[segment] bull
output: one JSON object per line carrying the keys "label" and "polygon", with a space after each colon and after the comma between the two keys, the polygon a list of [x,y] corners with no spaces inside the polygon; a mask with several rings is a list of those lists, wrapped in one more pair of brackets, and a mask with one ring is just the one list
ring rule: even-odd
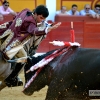
{"label": "bull", "polygon": [[[98,49],[83,48],[75,47],[71,47],[69,50],[58,56],[49,63],[43,67],[41,71],[37,76],[31,83],[28,87],[23,90],[23,92],[24,94],[29,96],[33,94],[36,91],[38,91],[47,85],[48,87],[47,94],[45,100],[88,100],[98,98],[96,99],[100,98],[100,94],[99,96],[93,95],[90,94],[89,90],[100,90],[100,50]],[[34,59],[34,57],[32,58],[32,62],[28,63],[27,62],[27,67],[25,68],[25,72],[31,67],[34,62],[36,63],[44,57],[54,51],[50,51],[45,54]],[[33,72],[30,72],[25,75],[26,84],[28,80],[29,81],[32,76],[38,69]]]}

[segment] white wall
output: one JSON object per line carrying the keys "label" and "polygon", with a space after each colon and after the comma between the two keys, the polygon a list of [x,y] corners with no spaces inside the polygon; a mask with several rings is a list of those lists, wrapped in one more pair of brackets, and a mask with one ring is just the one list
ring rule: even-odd
{"label": "white wall", "polygon": [[47,20],[52,20],[54,23],[54,19],[56,11],[56,0],[46,0],[46,5],[49,11],[49,17],[48,15]]}

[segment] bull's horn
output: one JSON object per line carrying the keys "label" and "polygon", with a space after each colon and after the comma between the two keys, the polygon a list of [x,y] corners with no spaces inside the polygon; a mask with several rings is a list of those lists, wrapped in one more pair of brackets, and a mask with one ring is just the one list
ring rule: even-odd
{"label": "bull's horn", "polygon": [[17,60],[7,60],[7,62],[12,63],[17,62]]}
{"label": "bull's horn", "polygon": [[53,44],[53,42],[50,42],[48,43]]}
{"label": "bull's horn", "polygon": [[26,73],[28,73],[32,70],[27,70]]}
{"label": "bull's horn", "polygon": [[10,63],[16,63],[14,62],[19,63],[23,63],[27,62],[27,57],[22,57],[22,58],[11,60],[6,60]]}

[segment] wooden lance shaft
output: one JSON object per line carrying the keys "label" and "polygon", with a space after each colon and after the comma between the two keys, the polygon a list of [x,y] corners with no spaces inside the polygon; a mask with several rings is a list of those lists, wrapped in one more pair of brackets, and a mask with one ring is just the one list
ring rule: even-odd
{"label": "wooden lance shaft", "polygon": [[75,36],[73,26],[73,22],[71,22],[71,28],[70,32],[71,36],[71,42],[75,42]]}

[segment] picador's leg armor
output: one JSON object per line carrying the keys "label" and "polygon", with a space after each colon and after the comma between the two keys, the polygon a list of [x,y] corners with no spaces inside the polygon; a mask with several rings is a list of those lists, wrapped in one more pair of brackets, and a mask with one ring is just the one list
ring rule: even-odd
{"label": "picador's leg armor", "polygon": [[[21,86],[23,85],[23,83],[20,79],[19,77],[18,79],[18,75],[21,70],[24,66],[24,64],[20,63],[16,63],[16,66],[15,67],[12,72],[5,80],[5,82],[8,87]],[[24,49],[22,49],[24,48],[20,49],[16,55],[16,57],[20,58],[21,57],[26,57],[27,55]],[[10,55],[12,54],[10,54],[6,56],[12,57],[14,57]],[[15,63],[16,62],[13,62],[11,63]],[[16,46],[16,48],[17,48],[17,47]],[[9,52],[10,52],[10,51],[9,50]],[[17,52],[17,51],[16,50],[16,52]]]}

